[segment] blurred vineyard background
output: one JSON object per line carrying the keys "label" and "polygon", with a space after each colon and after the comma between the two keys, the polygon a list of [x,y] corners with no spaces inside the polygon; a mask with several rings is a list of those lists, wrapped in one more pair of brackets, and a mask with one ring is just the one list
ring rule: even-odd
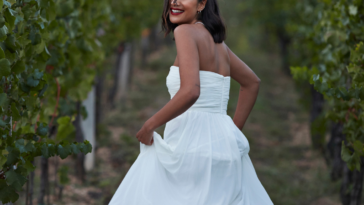
{"label": "blurred vineyard background", "polygon": [[[139,0],[0,0],[0,200],[5,204],[26,205],[107,204],[138,155],[139,143],[135,136],[145,121],[165,105],[170,98],[166,85],[166,77],[176,56],[176,50],[172,36],[164,37],[160,26],[163,1]],[[228,36],[226,43],[262,80],[259,96],[252,112],[243,130],[251,146],[250,155],[259,177],[274,203],[278,205],[364,205],[362,194],[363,177],[364,107],[362,100],[364,96],[364,2],[360,0],[305,0],[301,1],[287,0],[235,1],[219,0],[221,12],[227,26]],[[233,80],[227,114],[233,117],[238,97],[239,85]],[[163,136],[163,126],[155,130]]]}

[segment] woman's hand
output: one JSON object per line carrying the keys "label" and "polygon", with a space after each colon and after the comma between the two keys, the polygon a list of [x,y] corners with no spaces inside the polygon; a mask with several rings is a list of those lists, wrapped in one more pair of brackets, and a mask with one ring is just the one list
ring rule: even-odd
{"label": "woman's hand", "polygon": [[153,141],[153,134],[154,130],[149,128],[149,125],[148,127],[146,122],[141,129],[140,129],[136,135],[136,138],[142,143],[146,145],[152,145]]}

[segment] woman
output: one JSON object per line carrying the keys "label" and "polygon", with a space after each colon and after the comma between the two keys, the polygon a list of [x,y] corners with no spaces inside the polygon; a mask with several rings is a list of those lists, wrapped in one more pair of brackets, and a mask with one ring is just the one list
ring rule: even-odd
{"label": "woman", "polygon": [[[164,6],[162,27],[166,35],[173,30],[177,49],[177,57],[167,76],[167,87],[172,99],[160,110],[146,122],[136,136],[140,142],[141,152],[123,180],[113,197],[109,205],[269,205],[273,204],[257,176],[248,154],[250,149],[248,141],[241,131],[255,102],[258,92],[260,80],[249,67],[234,54],[225,44],[225,27],[220,17],[217,0],[165,0]],[[237,108],[233,119],[226,114],[231,78],[239,82],[241,86]],[[153,130],[166,123],[163,139]]]}

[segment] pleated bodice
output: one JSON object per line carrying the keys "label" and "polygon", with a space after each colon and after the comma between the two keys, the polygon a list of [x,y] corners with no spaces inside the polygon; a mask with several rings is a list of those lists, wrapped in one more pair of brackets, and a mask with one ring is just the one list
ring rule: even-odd
{"label": "pleated bodice", "polygon": [[[198,99],[187,111],[192,111],[194,110],[199,111],[203,111],[207,112],[216,113],[226,114],[229,97],[230,85],[230,76],[224,76],[220,74],[209,71],[200,70],[200,95]],[[179,89],[180,85],[179,67],[175,66],[171,66],[169,74],[168,73],[166,84],[169,92],[172,99]]]}

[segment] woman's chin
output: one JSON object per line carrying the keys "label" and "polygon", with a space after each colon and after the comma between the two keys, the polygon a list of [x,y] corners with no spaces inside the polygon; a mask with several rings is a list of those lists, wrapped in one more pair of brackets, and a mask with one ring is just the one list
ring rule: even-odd
{"label": "woman's chin", "polygon": [[170,22],[174,24],[181,24],[181,21],[173,18],[170,18]]}
{"label": "woman's chin", "polygon": [[188,22],[188,19],[184,18],[185,17],[175,16],[170,16],[170,22],[174,24],[183,24]]}

